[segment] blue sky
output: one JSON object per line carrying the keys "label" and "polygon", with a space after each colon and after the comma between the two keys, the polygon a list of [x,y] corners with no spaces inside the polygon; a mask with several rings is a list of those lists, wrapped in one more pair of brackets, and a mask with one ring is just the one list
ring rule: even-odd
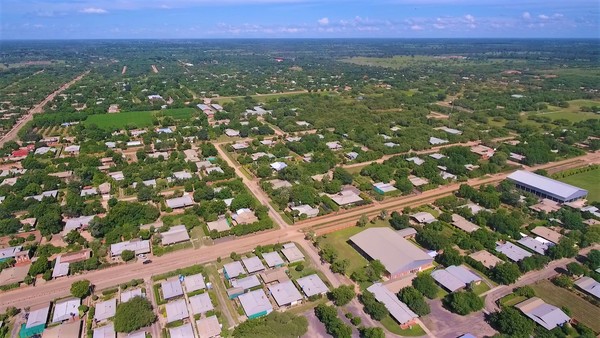
{"label": "blue sky", "polygon": [[336,38],[358,38],[362,37],[395,38],[511,37],[526,38],[554,37],[561,38],[600,38],[600,1],[594,0],[353,0],[70,0],[0,0],[0,39],[75,39],[98,38]]}

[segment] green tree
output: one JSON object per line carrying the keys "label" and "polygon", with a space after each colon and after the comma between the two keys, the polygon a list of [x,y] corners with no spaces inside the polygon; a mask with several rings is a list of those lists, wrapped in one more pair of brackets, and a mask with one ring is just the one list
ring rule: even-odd
{"label": "green tree", "polygon": [[141,297],[135,297],[128,301],[119,304],[116,311],[113,322],[115,331],[129,333],[151,324],[156,321],[156,316],[152,308],[152,304],[145,298]]}
{"label": "green tree", "polygon": [[349,285],[342,285],[339,287],[334,289],[329,292],[329,296],[336,306],[343,306],[349,303],[353,299],[355,295],[354,288]]}
{"label": "green tree", "polygon": [[363,213],[357,222],[357,226],[361,227],[365,227],[369,221],[369,219],[367,215]]}
{"label": "green tree", "polygon": [[519,268],[516,264],[512,263],[503,263],[495,266],[491,272],[492,277],[499,283],[507,285],[516,282],[521,275]]}
{"label": "green tree", "polygon": [[360,338],[385,338],[385,332],[382,328],[378,327],[370,327],[372,328],[361,327],[359,330]]}
{"label": "green tree", "polygon": [[478,311],[482,309],[484,305],[484,300],[472,292],[455,292],[449,294],[445,297],[444,301],[447,307],[453,312],[462,315],[466,315],[472,312]]}
{"label": "green tree", "polygon": [[72,296],[78,298],[83,298],[87,297],[90,293],[91,289],[91,284],[89,280],[83,280],[77,281],[73,283],[72,284],[70,290]]}
{"label": "green tree", "polygon": [[590,269],[595,270],[599,268],[600,266],[600,250],[598,250],[594,249],[589,252],[587,256],[587,263],[590,268]]}
{"label": "green tree", "polygon": [[505,307],[499,312],[492,313],[490,316],[490,323],[501,333],[514,337],[529,337],[533,332],[536,324],[528,318],[520,314],[519,311],[511,307]]}
{"label": "green tree", "polygon": [[331,271],[335,273],[344,274],[345,274],[350,264],[349,260],[345,259],[340,260],[338,259],[331,264]]}
{"label": "green tree", "polygon": [[131,250],[123,250],[121,254],[121,258],[126,262],[130,261],[135,258],[135,252]]}
{"label": "green tree", "polygon": [[50,269],[50,263],[48,260],[47,256],[46,256],[41,255],[37,260],[31,264],[28,274],[33,277],[34,277],[45,272]]}
{"label": "green tree", "polygon": [[586,269],[580,264],[576,262],[572,262],[566,265],[567,269],[572,276],[581,276],[585,274],[586,273]]}
{"label": "green tree", "polygon": [[436,257],[436,261],[441,264],[447,267],[454,265],[457,266],[461,264],[462,264],[463,260],[462,256],[460,254],[457,250],[450,248],[446,248],[444,252]]}
{"label": "green tree", "polygon": [[364,291],[358,299],[363,303],[365,313],[369,314],[373,319],[379,321],[385,318],[389,313],[385,305],[377,301],[372,293],[368,291]]}
{"label": "green tree", "polygon": [[415,288],[409,285],[409,287],[402,288],[398,294],[398,298],[410,308],[415,313],[420,316],[424,316],[430,313],[430,307],[425,301],[423,295]]}
{"label": "green tree", "polygon": [[431,275],[424,273],[420,273],[417,277],[413,279],[412,284],[415,289],[416,289],[428,298],[432,299],[436,298],[439,291],[439,288]]}

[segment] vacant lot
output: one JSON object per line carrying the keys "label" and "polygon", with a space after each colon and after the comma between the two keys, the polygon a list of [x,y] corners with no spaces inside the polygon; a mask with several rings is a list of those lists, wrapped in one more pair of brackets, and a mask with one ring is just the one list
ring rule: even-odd
{"label": "vacant lot", "polygon": [[600,184],[597,183],[600,181],[600,169],[597,169],[586,172],[573,175],[563,178],[559,179],[560,181],[585,189],[589,191],[588,198],[589,202],[596,201],[600,201]]}
{"label": "vacant lot", "polygon": [[348,243],[348,239],[354,235],[370,227],[388,227],[388,221],[378,221],[374,224],[368,224],[365,228],[357,227],[351,227],[343,229],[342,230],[327,234],[319,238],[320,247],[324,247],[330,245],[335,248],[338,254],[338,259],[346,259],[350,262],[349,267],[347,270],[349,275],[354,271],[366,265],[369,262],[361,255]]}
{"label": "vacant lot", "polygon": [[569,102],[569,107],[565,108],[554,106],[550,106],[543,112],[535,115],[539,115],[548,117],[554,120],[559,119],[565,119],[575,123],[576,122],[582,121],[590,119],[600,119],[600,114],[589,112],[580,112],[581,107],[587,107],[596,106],[600,105],[600,101],[586,100],[573,100]]}
{"label": "vacant lot", "polygon": [[600,332],[600,309],[573,293],[563,288],[556,286],[546,279],[532,285],[537,296],[549,303],[558,307],[566,307],[570,309],[574,318],[591,328],[596,332]]}
{"label": "vacant lot", "polygon": [[193,115],[195,111],[195,109],[191,108],[180,108],[176,109],[173,109],[161,110],[158,115],[167,116],[171,117],[175,119],[190,119]]}
{"label": "vacant lot", "polygon": [[119,129],[124,129],[130,126],[136,128],[140,128],[147,127],[152,125],[153,116],[156,112],[152,111],[137,111],[135,112],[124,112],[112,114],[90,115],[84,122],[85,126],[94,124],[99,128],[108,130]]}

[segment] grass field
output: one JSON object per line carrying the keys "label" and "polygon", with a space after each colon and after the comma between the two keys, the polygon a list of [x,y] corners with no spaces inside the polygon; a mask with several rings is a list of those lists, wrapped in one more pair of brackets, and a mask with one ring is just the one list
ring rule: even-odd
{"label": "grass field", "polygon": [[536,295],[549,303],[558,307],[566,307],[570,309],[574,318],[586,325],[596,332],[600,332],[600,308],[595,306],[571,292],[563,288],[556,286],[547,280],[543,280],[535,284],[531,285],[535,291]]}
{"label": "grass field", "polygon": [[379,322],[389,331],[395,334],[402,336],[413,336],[418,337],[423,336],[427,333],[418,325],[414,325],[408,329],[402,329],[394,319],[389,315]]}
{"label": "grass field", "polygon": [[100,128],[109,130],[118,129],[124,129],[127,127],[131,127],[140,128],[152,126],[152,124],[154,117],[167,116],[177,119],[188,119],[192,117],[194,113],[194,108],[179,108],[177,109],[169,109],[157,111],[142,111],[124,112],[112,114],[104,114],[90,115],[83,123],[86,125],[90,125],[94,124]]}
{"label": "grass field", "polygon": [[597,183],[600,182],[600,169],[597,169],[586,172],[573,175],[564,178],[558,179],[561,181],[584,189],[588,190],[588,201],[600,201],[600,184]]}
{"label": "grass field", "polygon": [[591,112],[581,112],[579,108],[586,106],[596,106],[600,105],[600,101],[586,100],[573,100],[569,102],[569,107],[565,108],[554,106],[550,106],[544,111],[534,115],[538,115],[548,117],[554,120],[559,119],[564,119],[568,120],[572,122],[576,122],[583,121],[589,119],[600,119],[600,114],[596,114]]}
{"label": "grass field", "polygon": [[348,239],[352,236],[368,228],[375,227],[388,227],[388,221],[383,221],[379,220],[374,224],[368,224],[365,228],[357,227],[351,227],[338,231],[324,235],[319,238],[319,245],[322,247],[329,245],[336,249],[339,259],[347,259],[350,263],[347,270],[349,275],[354,271],[366,265],[369,262],[361,255],[348,243]]}
{"label": "grass field", "polygon": [[139,128],[148,127],[152,125],[153,117],[155,113],[154,111],[139,111],[137,112],[125,112],[113,114],[106,114],[90,115],[83,123],[87,126],[94,124],[101,129],[113,130],[111,129],[123,129],[129,126],[133,126]]}

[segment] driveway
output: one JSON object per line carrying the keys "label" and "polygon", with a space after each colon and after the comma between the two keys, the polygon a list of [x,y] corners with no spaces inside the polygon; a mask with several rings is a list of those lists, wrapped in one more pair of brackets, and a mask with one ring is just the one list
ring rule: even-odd
{"label": "driveway", "polygon": [[443,308],[441,300],[436,299],[428,302],[432,312],[424,318],[420,318],[423,322],[436,338],[454,338],[466,333],[470,333],[475,334],[479,337],[488,336],[492,336],[497,332],[490,327],[484,319],[484,315],[482,311],[465,316],[454,314]]}
{"label": "driveway", "polygon": [[312,309],[302,314],[308,321],[308,330],[306,334],[301,337],[303,338],[327,338],[331,336],[326,333],[325,327],[314,314],[314,310]]}

